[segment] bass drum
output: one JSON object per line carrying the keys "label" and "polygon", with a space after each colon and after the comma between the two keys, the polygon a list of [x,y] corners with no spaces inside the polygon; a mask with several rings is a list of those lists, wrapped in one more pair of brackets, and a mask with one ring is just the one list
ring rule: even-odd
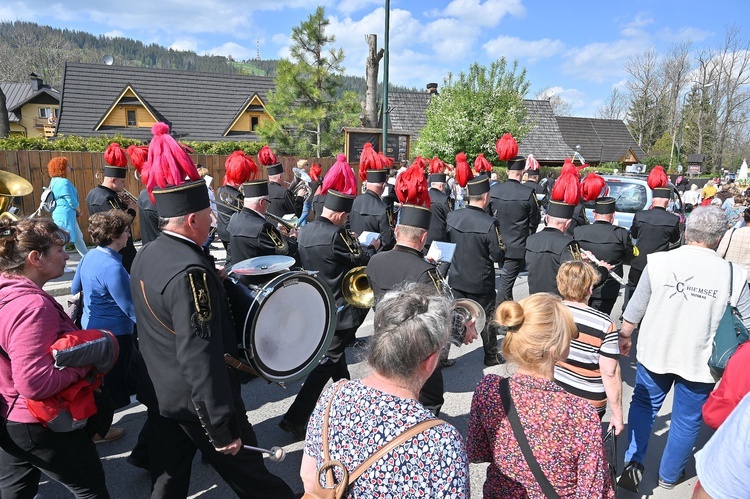
{"label": "bass drum", "polygon": [[[306,376],[324,356],[334,336],[336,324],[335,301],[327,285],[313,275],[303,271],[292,271],[270,276],[270,280],[262,285],[245,287],[241,285],[233,286],[236,292],[229,294],[238,335],[244,358],[263,378],[275,382],[293,381]],[[239,292],[242,296],[234,296]]]}

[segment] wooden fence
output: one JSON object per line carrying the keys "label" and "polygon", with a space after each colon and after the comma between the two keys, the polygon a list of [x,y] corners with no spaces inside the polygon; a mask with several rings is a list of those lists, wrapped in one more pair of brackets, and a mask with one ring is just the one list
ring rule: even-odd
{"label": "wooden fence", "polygon": [[[23,215],[28,215],[34,212],[39,205],[43,186],[49,185],[50,178],[47,171],[47,165],[51,158],[61,156],[67,157],[72,168],[70,179],[78,191],[82,214],[78,221],[87,243],[91,244],[88,232],[88,212],[85,201],[86,194],[101,182],[95,178],[97,172],[103,172],[104,164],[103,153],[56,151],[0,151],[0,169],[20,176],[30,182],[34,188],[33,193],[17,199],[15,204],[20,208]],[[210,174],[214,179],[212,186],[215,189],[222,185],[225,169],[226,155],[192,155],[194,162],[208,169]],[[284,168],[284,180],[290,182],[294,179],[292,168],[297,166],[298,157],[287,156],[279,158]],[[132,174],[127,177],[126,189],[137,197],[142,189],[141,183]],[[305,158],[311,163],[318,162],[325,173],[335,162],[335,158]],[[133,236],[136,240],[140,239],[140,229],[138,221],[133,226]],[[261,174],[264,179],[266,175],[261,166]],[[131,165],[130,171],[135,172]]]}

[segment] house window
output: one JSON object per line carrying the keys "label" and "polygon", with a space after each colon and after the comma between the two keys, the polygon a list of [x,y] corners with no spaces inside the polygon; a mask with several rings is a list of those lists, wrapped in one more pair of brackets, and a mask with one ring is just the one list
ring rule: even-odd
{"label": "house window", "polygon": [[136,126],[136,111],[134,110],[127,110],[127,126]]}
{"label": "house window", "polygon": [[259,117],[255,116],[251,116],[251,131],[255,131],[257,128],[259,124]]}
{"label": "house window", "polygon": [[51,109],[49,108],[39,108],[39,117],[42,118],[46,119],[50,117],[51,115]]}

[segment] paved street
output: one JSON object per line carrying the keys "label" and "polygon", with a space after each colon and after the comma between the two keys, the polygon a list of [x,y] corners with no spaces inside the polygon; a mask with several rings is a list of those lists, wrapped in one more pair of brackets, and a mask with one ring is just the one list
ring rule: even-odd
{"label": "paved street", "polygon": [[[289,383],[286,389],[257,380],[243,386],[243,396],[248,409],[248,416],[255,429],[261,447],[283,446],[287,453],[286,461],[279,463],[267,462],[268,468],[289,483],[295,491],[302,491],[302,485],[298,475],[303,443],[291,443],[290,437],[276,426],[281,417],[292,402],[302,382]],[[134,445],[139,431],[145,419],[145,408],[136,403],[115,415],[115,424],[126,429],[126,435],[118,441],[97,446],[103,460],[110,492],[113,498],[134,498],[149,497],[150,481],[147,473],[126,463],[125,459]],[[444,371],[446,392],[442,418],[454,425],[465,435],[467,431],[469,409],[473,390],[484,373],[506,374],[510,370],[504,366],[483,369],[480,340],[471,345],[451,349],[451,357],[458,359],[454,366]],[[696,481],[693,461],[688,465],[686,480],[670,492],[657,487],[657,474],[659,459],[665,444],[672,402],[669,396],[655,423],[656,434],[651,438],[647,459],[641,497],[670,498],[689,498]],[[234,497],[232,491],[219,477],[211,467],[202,464],[197,456],[194,462],[190,491],[191,497],[218,498]],[[626,420],[635,374],[635,363],[630,359],[621,359],[624,380],[623,395]],[[56,295],[59,301],[64,302],[69,295],[69,283],[73,274],[69,273],[45,287]],[[471,465],[471,484],[474,497],[481,497],[486,465]],[[353,377],[362,377],[367,369],[360,359],[362,350],[349,348],[347,354]],[[39,498],[70,497],[64,488],[46,479],[40,489]],[[522,277],[517,282],[514,294],[518,300],[527,295],[526,278]],[[622,461],[626,445],[626,436],[622,434],[618,441],[618,471],[622,470]],[[372,333],[372,312],[357,336],[366,337]],[[699,438],[698,446],[702,447],[712,433],[705,426]],[[292,303],[289,308],[278,313],[305,313],[295,310]],[[73,253],[69,266],[74,269],[78,255]],[[638,496],[622,492],[618,497],[629,498]],[[620,311],[621,305],[619,301],[614,310]]]}

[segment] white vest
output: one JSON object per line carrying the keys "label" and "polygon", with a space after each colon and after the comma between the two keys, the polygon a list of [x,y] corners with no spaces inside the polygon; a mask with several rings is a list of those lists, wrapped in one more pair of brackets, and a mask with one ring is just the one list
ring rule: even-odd
{"label": "white vest", "polygon": [[[637,360],[650,371],[660,374],[675,374],[692,382],[711,383],[716,382],[707,364],[710,357],[713,338],[725,309],[729,293],[729,263],[718,256],[713,250],[691,245],[687,245],[671,251],[648,254],[648,275],[651,286],[651,295],[645,315],[641,322],[637,345]],[[747,271],[735,263],[732,300],[735,306],[746,283]]]}

